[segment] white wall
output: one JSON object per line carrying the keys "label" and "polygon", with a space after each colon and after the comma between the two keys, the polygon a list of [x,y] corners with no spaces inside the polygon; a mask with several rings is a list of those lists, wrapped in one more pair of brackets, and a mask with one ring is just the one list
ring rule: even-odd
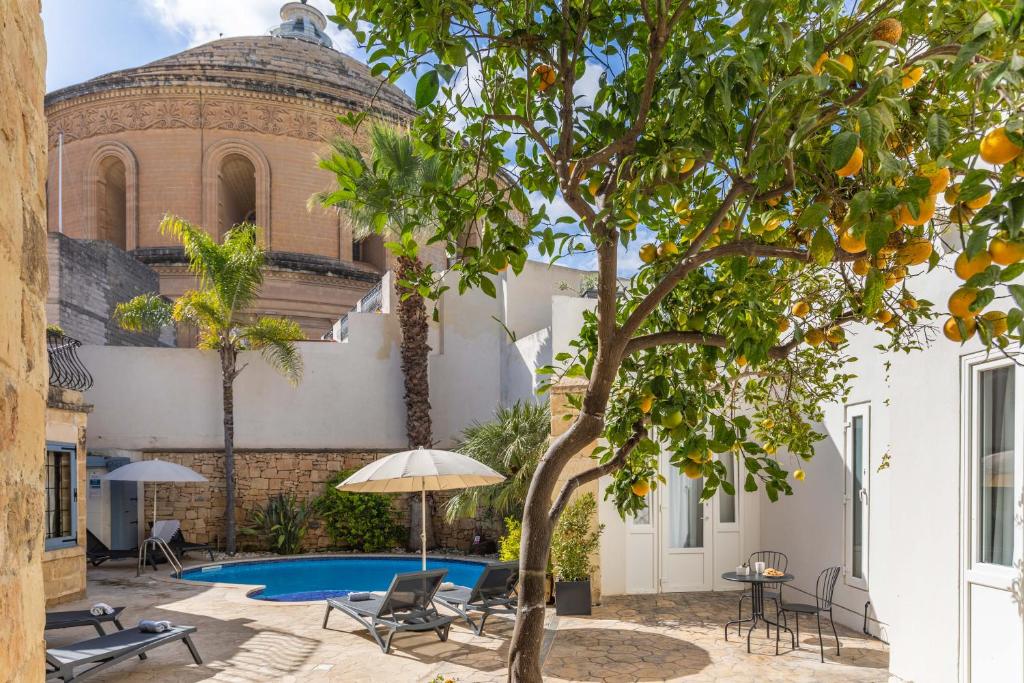
{"label": "white wall", "polygon": [[593,271],[586,271],[529,260],[518,277],[508,270],[502,280],[502,287],[507,293],[504,315],[507,327],[519,338],[551,326],[551,309],[548,303],[551,297],[555,295],[578,298],[580,282],[593,275]]}
{"label": "white wall", "polygon": [[[882,356],[871,347],[883,340],[880,334],[863,328],[850,336],[849,354],[859,359],[849,367],[857,376],[847,404],[870,403],[870,460],[868,591],[853,588],[841,576],[836,590],[837,620],[859,630],[866,600],[880,623],[870,627],[891,644],[890,671],[906,680],[955,681],[958,672],[961,514],[960,508],[961,356],[981,349],[976,339],[963,348],[940,337],[927,351]],[[812,461],[806,464],[807,481],[795,483],[795,494],[774,504],[762,502],[762,545],[788,553],[795,587],[813,593],[817,573],[826,566],[844,564],[845,523],[844,508],[845,465],[843,460],[845,411],[842,405],[829,405],[819,431],[826,434]],[[943,269],[916,280],[912,289],[917,296],[934,302],[940,311],[959,280]],[[879,473],[878,466],[884,453],[891,454],[891,466]],[[887,359],[892,365],[888,373],[883,365]]]}

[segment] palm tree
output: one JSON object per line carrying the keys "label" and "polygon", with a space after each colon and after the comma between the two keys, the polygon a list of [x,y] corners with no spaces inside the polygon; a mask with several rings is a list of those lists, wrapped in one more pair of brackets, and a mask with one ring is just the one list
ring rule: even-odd
{"label": "palm tree", "polygon": [[245,350],[258,350],[267,362],[295,384],[302,375],[302,360],[294,342],[305,338],[298,324],[290,320],[268,317],[254,317],[245,313],[258,296],[265,253],[258,240],[258,227],[244,223],[229,229],[220,244],[203,230],[176,216],[168,215],[161,221],[160,232],[172,234],[183,245],[190,269],[197,279],[197,288],[185,292],[172,304],[157,294],[144,294],[117,305],[114,316],[119,325],[129,331],[157,330],[170,322],[185,323],[198,331],[198,348],[217,350],[221,360],[226,501],[225,517],[227,553],[234,554],[236,547],[234,460],[234,416],[233,383],[245,366],[237,367],[238,353]]}
{"label": "palm tree", "polygon": [[546,449],[550,432],[550,412],[548,404],[516,403],[511,408],[499,408],[493,421],[473,424],[464,430],[462,440],[457,450],[489,466],[507,478],[503,482],[490,486],[462,490],[448,501],[446,515],[449,522],[461,517],[474,517],[480,509],[488,510],[500,519],[508,517],[520,517],[531,480],[540,458]]}
{"label": "palm tree", "polygon": [[407,284],[415,282],[425,269],[417,253],[417,240],[435,228],[433,216],[423,213],[423,201],[414,201],[441,184],[441,173],[435,158],[426,158],[417,153],[410,134],[383,124],[375,124],[371,129],[370,159],[365,159],[360,149],[349,141],[339,138],[332,143],[331,153],[320,160],[320,166],[336,175],[339,189],[314,195],[310,203],[328,207],[337,207],[346,213],[352,224],[354,238],[362,238],[376,234],[385,234],[397,258],[395,285],[398,296],[398,316],[401,333],[401,361],[405,387],[406,427],[409,448],[428,447],[433,443],[428,378],[428,327],[425,299],[418,289]]}

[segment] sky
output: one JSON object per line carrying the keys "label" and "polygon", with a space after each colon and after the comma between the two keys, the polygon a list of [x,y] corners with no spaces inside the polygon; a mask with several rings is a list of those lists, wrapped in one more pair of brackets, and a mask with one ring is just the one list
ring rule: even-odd
{"label": "sky", "polygon": [[[48,92],[112,71],[139,66],[223,36],[263,35],[280,23],[279,12],[283,0],[121,0],[42,0],[42,11],[48,54],[46,76]],[[337,49],[365,63],[366,55],[349,32],[343,32],[330,22],[326,30]],[[602,69],[592,63],[578,85],[577,94],[592,98]],[[640,264],[637,253],[640,240],[636,240],[629,251],[620,253],[620,274],[634,273]],[[551,218],[569,214],[569,208],[560,197],[548,204],[539,196],[533,196],[536,205],[546,204]],[[564,259],[560,264],[586,268],[595,268],[593,255],[583,254]],[[327,15],[333,13],[330,0],[308,0]],[[397,84],[411,95],[415,85],[413,77],[406,77]]]}

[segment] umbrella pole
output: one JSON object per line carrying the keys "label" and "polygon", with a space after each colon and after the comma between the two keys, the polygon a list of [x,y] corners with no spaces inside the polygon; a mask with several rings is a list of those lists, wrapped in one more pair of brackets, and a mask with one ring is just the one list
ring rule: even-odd
{"label": "umbrella pole", "polygon": [[[153,495],[154,499],[153,504],[153,514],[152,523],[154,527],[155,525],[157,513],[157,499],[158,489],[154,482],[154,488]],[[151,536],[152,534],[152,526],[151,528]]]}
{"label": "umbrella pole", "polygon": [[425,531],[426,518],[425,499],[425,482],[421,482],[421,544],[422,566],[423,571],[426,571],[427,567],[426,532]]}

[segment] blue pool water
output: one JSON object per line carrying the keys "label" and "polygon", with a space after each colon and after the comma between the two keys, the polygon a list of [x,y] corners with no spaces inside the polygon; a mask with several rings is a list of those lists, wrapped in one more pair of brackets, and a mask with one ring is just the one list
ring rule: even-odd
{"label": "blue pool water", "polygon": [[[314,600],[343,595],[357,591],[386,591],[395,573],[419,571],[422,565],[419,557],[334,557],[242,562],[202,567],[185,571],[181,578],[192,581],[265,586],[262,590],[253,593],[249,596],[258,599],[284,602]],[[465,586],[473,586],[485,566],[480,562],[428,558],[427,569],[448,569],[445,581]]]}

